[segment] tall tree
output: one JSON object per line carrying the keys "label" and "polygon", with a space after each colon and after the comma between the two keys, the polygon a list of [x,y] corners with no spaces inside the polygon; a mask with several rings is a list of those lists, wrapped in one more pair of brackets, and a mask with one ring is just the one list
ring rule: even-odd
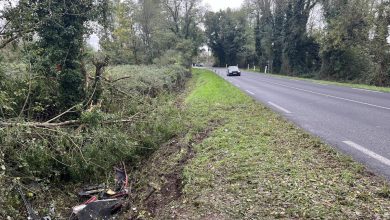
{"label": "tall tree", "polygon": [[153,60],[157,55],[158,51],[155,45],[154,36],[157,30],[159,22],[158,21],[161,15],[159,10],[160,5],[158,0],[140,0],[138,4],[137,18],[137,22],[140,26],[139,30],[141,39],[144,47],[145,52],[145,56],[144,61],[149,64],[153,62]]}
{"label": "tall tree", "polygon": [[318,51],[318,46],[315,42],[314,39],[309,36],[307,32],[307,25],[311,10],[313,9],[318,2],[318,0],[289,0],[286,16],[284,44],[284,49],[283,70],[288,74],[299,74],[308,72],[313,71],[310,64],[316,59],[316,55]]}
{"label": "tall tree", "polygon": [[209,46],[213,51],[217,61],[217,65],[223,66],[227,64],[228,65],[237,65],[242,58],[239,56],[242,56],[244,51],[244,46],[247,42],[246,30],[247,22],[246,17],[241,13],[237,11],[232,11],[230,8],[225,11],[213,12],[209,12],[206,16],[205,24],[206,28],[206,34],[209,40],[208,43]]}
{"label": "tall tree", "polygon": [[116,0],[112,2],[112,21],[109,27],[108,36],[102,38],[100,42],[101,46],[105,52],[109,56],[111,64],[139,64],[141,61],[140,57],[141,53],[141,43],[139,38],[137,35],[137,31],[136,14],[137,10],[136,6],[134,2],[130,0],[122,1]]}
{"label": "tall tree", "polygon": [[346,0],[337,2],[329,1],[324,1],[324,13],[327,24],[324,34],[320,41],[321,43],[321,55],[322,61],[321,76],[326,78],[346,80],[352,80],[363,77],[364,74],[371,71],[372,63],[369,58],[367,42],[370,42],[369,37],[369,33],[371,28],[370,21],[370,0]]}
{"label": "tall tree", "polygon": [[273,17],[271,9],[272,1],[270,0],[256,0],[254,5],[256,6],[256,27],[255,31],[256,43],[256,50],[258,53],[258,64],[261,66],[272,65],[273,57],[273,49],[272,51],[273,43],[272,35],[273,33]]}
{"label": "tall tree", "polygon": [[374,24],[374,35],[371,48],[371,53],[377,65],[376,71],[373,71],[372,77],[369,78],[370,83],[380,86],[385,86],[390,85],[390,56],[389,52],[390,50],[390,46],[387,40],[389,36],[389,30],[388,28],[390,24],[390,2],[381,0],[378,4],[376,11],[377,16],[376,16]]}
{"label": "tall tree", "polygon": [[284,37],[283,35],[284,31],[284,26],[286,17],[285,15],[287,7],[287,0],[275,0],[274,3],[273,29],[273,52],[272,71],[278,73],[282,72],[281,71],[282,63],[283,52],[283,48],[284,44],[283,45]]}
{"label": "tall tree", "polygon": [[[174,36],[172,40],[177,42],[176,50],[182,54],[182,57],[186,60],[182,61],[187,64],[185,65],[190,65],[192,61],[192,57],[196,56],[198,53],[200,44],[204,43],[203,42],[203,37],[200,30],[199,25],[202,21],[204,10],[201,6],[201,0],[165,0],[161,1],[163,12],[167,26]],[[188,45],[184,47],[183,45]]]}
{"label": "tall tree", "polygon": [[[31,98],[45,106],[45,113],[39,118],[45,118],[64,110],[84,101],[86,91],[84,86],[85,78],[85,71],[82,64],[82,60],[85,54],[83,49],[85,41],[84,37],[88,35],[89,31],[88,24],[93,21],[101,21],[104,4],[109,0],[88,0],[78,1],[74,0],[64,1],[38,0],[21,0],[9,5],[0,13],[5,23],[1,30],[4,39],[2,46],[8,43],[21,38],[28,39],[34,48],[34,53],[31,53],[29,57],[34,70],[39,76],[40,81],[32,93]],[[45,94],[45,90],[51,91]]]}

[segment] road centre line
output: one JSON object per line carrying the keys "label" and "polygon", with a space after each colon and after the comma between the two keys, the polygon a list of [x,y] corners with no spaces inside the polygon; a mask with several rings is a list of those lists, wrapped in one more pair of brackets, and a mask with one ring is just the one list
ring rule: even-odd
{"label": "road centre line", "polygon": [[371,157],[388,166],[390,166],[390,161],[389,159],[382,156],[359,145],[351,141],[343,141],[343,143],[365,154]]}
{"label": "road centre line", "polygon": [[330,95],[322,93],[312,91],[295,87],[282,84],[268,81],[262,81],[264,82],[268,82],[268,83],[277,85],[282,86],[284,87],[293,89],[310,93],[323,96],[332,98],[342,100],[351,102],[360,104],[369,106],[383,109],[390,110],[390,107],[386,107],[378,105],[368,103],[354,100],[340,97],[332,95]]}
{"label": "road centre line", "polygon": [[274,107],[288,114],[291,114],[291,112],[284,108],[272,102],[269,102],[267,103]]}
{"label": "road centre line", "polygon": [[256,94],[248,90],[244,90],[247,92],[252,95],[254,95]]}

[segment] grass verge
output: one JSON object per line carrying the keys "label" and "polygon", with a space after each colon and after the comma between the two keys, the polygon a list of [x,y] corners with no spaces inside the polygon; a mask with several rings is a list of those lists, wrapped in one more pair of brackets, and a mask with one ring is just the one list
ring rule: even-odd
{"label": "grass verge", "polygon": [[197,131],[203,130],[212,123],[219,122],[205,140],[198,144],[193,144],[194,156],[185,166],[183,172],[184,184],[180,198],[170,203],[163,212],[159,212],[158,218],[199,219],[257,219],[282,218],[286,219],[297,218],[322,219],[390,219],[390,187],[386,181],[370,173],[361,165],[299,129],[262,105],[256,102],[208,70],[194,70],[194,76],[189,94],[185,100],[186,118],[190,131],[187,135],[187,140]]}
{"label": "grass verge", "polygon": [[[390,87],[382,87],[370,85],[356,83],[350,82],[339,82],[324,80],[315,79],[299,77],[295,76],[289,76],[278,74],[270,74],[273,76],[282,78],[295,79],[307,81],[316,83],[320,84],[329,85],[334,85],[347,87],[363,89],[375,91],[390,93]],[[264,73],[262,72],[257,71],[253,73]],[[254,71],[249,71],[252,72]]]}

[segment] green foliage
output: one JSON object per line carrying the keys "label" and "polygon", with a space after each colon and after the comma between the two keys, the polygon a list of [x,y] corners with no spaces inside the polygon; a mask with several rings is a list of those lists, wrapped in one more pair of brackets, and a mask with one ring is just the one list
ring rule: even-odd
{"label": "green foliage", "polygon": [[82,113],[80,119],[81,123],[90,125],[91,126],[96,126],[100,124],[98,123],[107,119],[105,116],[107,115],[105,114],[98,109],[94,109],[90,111],[86,111]]}
{"label": "green foliage", "polygon": [[255,36],[256,42],[257,60],[257,64],[262,67],[271,64],[269,63],[273,57],[272,42],[273,44],[273,18],[270,6],[265,4],[262,8],[260,16],[260,11],[257,11],[256,17]]}
{"label": "green foliage", "polygon": [[179,52],[175,50],[169,50],[165,52],[165,54],[158,58],[154,59],[154,63],[161,66],[168,65],[180,65],[178,64],[182,63],[182,58]]}
{"label": "green foliage", "polygon": [[[344,3],[344,4],[328,6],[326,15],[329,24],[327,32],[321,39],[321,46],[322,66],[321,73],[324,77],[332,79],[351,80],[362,78],[366,72],[372,72],[371,68],[372,64],[369,58],[368,50],[363,46],[368,40],[368,34],[369,30],[368,17],[369,10],[367,6],[368,1],[362,0],[355,0],[355,3]],[[339,13],[345,10],[351,12],[346,14],[344,13]]]}
{"label": "green foliage", "polygon": [[134,3],[130,1],[113,1],[111,6],[112,14],[111,22],[107,28],[111,30],[111,39],[106,36],[102,36],[101,42],[101,46],[109,57],[112,64],[138,64],[140,61],[140,57],[141,53],[140,48],[141,43],[140,39],[136,35],[136,25],[134,15],[136,11],[136,8]]}
{"label": "green foliage", "polygon": [[81,49],[84,45],[84,36],[87,32],[85,25],[86,22],[92,20],[93,1],[66,1],[65,3],[61,2],[52,2],[48,8],[39,8],[36,12],[39,18],[43,19],[47,17],[52,13],[59,14],[63,14],[63,16],[56,16],[47,21],[45,25],[37,29],[37,32],[40,37],[37,44],[39,49],[38,56],[46,57],[34,64],[35,68],[42,69],[41,75],[58,76],[59,89],[58,93],[59,104],[57,108],[62,111],[84,100],[84,93],[83,89],[84,81],[81,71],[80,62],[83,54]]}
{"label": "green foliage", "polygon": [[247,42],[248,37],[246,32],[247,22],[245,15],[241,12],[228,9],[227,11],[211,12],[207,12],[205,20],[206,31],[206,35],[208,38],[208,45],[211,49],[216,59],[216,66],[235,65],[239,64],[241,65],[245,65],[245,63],[238,63],[241,61],[247,61],[242,57],[244,53],[245,55],[244,46]]}
{"label": "green foliage", "polygon": [[22,65],[16,65],[6,58],[3,58],[0,54],[0,118],[5,118],[16,117],[20,112],[28,92],[28,79],[25,78],[25,67]]}
{"label": "green foliage", "polygon": [[[88,54],[84,52],[85,36],[90,35],[90,22],[98,22],[105,27],[109,16],[107,0],[97,0],[53,2],[46,0],[23,0],[15,4],[11,4],[4,7],[3,15],[7,22],[1,34],[10,38],[20,39],[23,43],[16,44],[16,39],[14,46],[19,53],[13,52],[20,60],[12,60],[11,63],[22,63],[27,66],[16,81],[11,73],[12,69],[7,69],[8,86],[16,90],[20,88],[19,97],[15,97],[16,92],[4,90],[9,103],[15,103],[12,112],[7,113],[7,117],[21,116],[28,119],[47,120],[75,105],[85,101],[87,92],[85,59]],[[79,116],[79,112],[74,112],[65,116],[69,118]],[[10,50],[10,44],[2,50]]]}
{"label": "green foliage", "polygon": [[374,22],[375,28],[375,34],[370,48],[370,52],[373,60],[375,64],[375,70],[371,71],[369,75],[365,77],[366,82],[379,86],[383,86],[390,85],[390,65],[389,52],[390,46],[387,39],[389,35],[389,30],[388,30],[390,14],[390,6],[387,2],[382,2],[376,9],[377,16]]}
{"label": "green foliage", "polygon": [[[0,218],[9,215],[15,216],[12,210],[18,210],[21,204],[19,198],[14,197],[15,192],[10,190],[15,186],[16,177],[21,177],[23,184],[31,183],[50,186],[52,191],[55,184],[66,185],[75,182],[83,183],[102,182],[111,173],[112,167],[123,161],[132,166],[137,164],[164,143],[183,131],[184,121],[181,114],[175,103],[175,92],[182,88],[190,75],[187,70],[179,65],[161,67],[157,66],[118,66],[109,68],[107,77],[112,81],[103,81],[104,91],[102,95],[101,108],[95,107],[82,113],[79,120],[81,124],[77,129],[72,127],[64,128],[47,128],[23,126],[0,128],[0,191],[3,195],[0,201],[1,208],[0,213]],[[78,111],[84,106],[80,106],[74,110]],[[47,110],[43,105],[41,110]]]}
{"label": "green foliage", "polygon": [[[113,20],[109,28],[111,30],[101,39],[101,45],[105,53],[110,57],[111,63],[116,64],[136,64],[169,63],[176,63],[166,58],[165,56],[175,50],[179,56],[184,56],[178,59],[181,64],[189,67],[192,62],[192,57],[196,56],[199,47],[203,42],[202,30],[197,26],[201,19],[201,8],[199,7],[200,0],[191,0],[177,1],[167,1],[145,0],[136,2],[130,1],[112,1],[112,7],[114,12]],[[185,50],[183,45],[186,45]]]}
{"label": "green foliage", "polygon": [[[249,64],[258,65],[262,68],[266,66],[271,72],[297,76],[306,76],[334,80],[347,81],[371,84],[379,86],[387,86],[390,82],[390,62],[388,54],[390,44],[387,42],[390,10],[389,2],[378,2],[374,4],[370,1],[366,0],[334,1],[328,0],[299,0],[295,1],[275,0],[251,0],[246,2],[245,7],[237,11],[232,11],[228,9],[224,11],[207,13],[205,17],[206,35],[208,39],[208,44],[216,58],[215,65],[221,66],[238,64],[245,67]],[[308,30],[310,23],[316,16],[320,19],[314,23],[323,22],[323,26]],[[253,33],[248,33],[248,29]]]}
{"label": "green foliage", "polygon": [[313,38],[308,35],[307,30],[307,25],[311,9],[316,5],[316,1],[306,0],[299,0],[297,1],[290,1],[286,9],[286,18],[284,26],[284,43],[283,48],[282,71],[290,75],[299,75],[312,72],[318,70],[319,66],[318,58],[319,47]]}
{"label": "green foliage", "polygon": [[[179,112],[172,102],[173,98],[171,92],[182,88],[189,75],[181,66],[171,66],[162,68],[156,67],[119,66],[110,70],[110,78],[130,77],[116,82],[115,85],[107,84],[102,103],[102,110],[96,109],[82,113],[80,122],[88,126],[81,131],[70,129],[55,129],[20,127],[0,130],[2,150],[7,156],[5,159],[8,175],[12,175],[16,173],[33,176],[54,181],[74,181],[78,180],[87,181],[97,180],[109,169],[120,161],[126,161],[132,163],[136,163],[140,157],[157,148],[161,144],[180,132],[182,126]],[[119,122],[129,117],[133,118],[127,122]],[[88,176],[83,175],[88,172]]]}

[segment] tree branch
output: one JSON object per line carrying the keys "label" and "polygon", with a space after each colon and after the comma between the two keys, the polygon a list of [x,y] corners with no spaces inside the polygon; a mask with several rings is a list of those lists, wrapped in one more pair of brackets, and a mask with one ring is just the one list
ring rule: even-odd
{"label": "tree branch", "polygon": [[13,37],[7,39],[4,41],[0,43],[0,49],[2,49],[10,43],[19,38],[19,36],[17,35],[16,35],[12,36]]}
{"label": "tree branch", "polygon": [[[13,122],[0,122],[0,127],[28,127],[49,128],[61,127],[72,126],[78,126],[84,123],[78,120],[69,120],[71,121],[67,121],[56,123],[50,123],[42,122],[44,123],[36,122],[27,122],[23,123]],[[133,122],[134,120],[141,112],[139,112],[126,119],[114,120],[110,120],[99,122],[102,124],[115,124]]]}
{"label": "tree branch", "polygon": [[20,37],[21,37],[25,34],[30,33],[34,31],[34,29],[30,29],[23,31],[17,33],[19,34],[14,35],[11,37],[5,40],[0,43],[0,49],[2,49],[10,43],[14,41]]}
{"label": "tree branch", "polygon": [[48,123],[30,122],[23,123],[7,122],[0,122],[0,127],[43,127],[48,128],[59,127],[68,126],[79,125],[81,124],[80,121],[76,120],[69,120],[71,121],[67,121],[58,123]]}

